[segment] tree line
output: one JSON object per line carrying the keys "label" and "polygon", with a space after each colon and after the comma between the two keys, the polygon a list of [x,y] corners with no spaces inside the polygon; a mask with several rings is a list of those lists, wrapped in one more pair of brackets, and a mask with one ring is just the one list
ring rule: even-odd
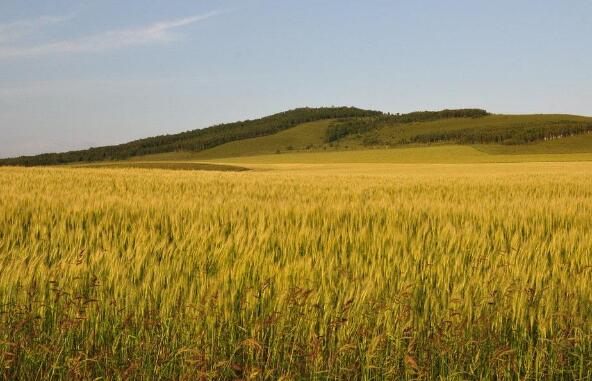
{"label": "tree line", "polygon": [[419,122],[428,122],[442,119],[457,118],[476,118],[490,115],[487,111],[480,109],[460,109],[450,110],[446,109],[441,111],[423,111],[404,114],[382,114],[369,117],[356,117],[334,122],[328,127],[326,135],[326,142],[330,143],[343,138],[348,135],[361,134],[368,131],[377,129],[385,125],[404,124]]}
{"label": "tree line", "polygon": [[447,131],[433,132],[412,136],[405,139],[402,143],[429,143],[450,142],[462,144],[482,144],[493,143],[510,145],[525,144],[543,140],[566,137],[586,133],[592,132],[592,122],[560,121],[544,122],[525,124],[513,124],[502,126],[493,126],[486,128],[478,127]]}

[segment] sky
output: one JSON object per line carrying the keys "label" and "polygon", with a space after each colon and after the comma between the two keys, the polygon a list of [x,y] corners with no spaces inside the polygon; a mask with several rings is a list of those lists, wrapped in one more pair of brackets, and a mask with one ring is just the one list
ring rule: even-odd
{"label": "sky", "polygon": [[479,107],[495,113],[563,113],[592,115],[592,2],[588,0],[387,0],[63,0],[0,0],[0,157],[70,150],[119,143],[144,137],[196,129],[223,122],[251,119],[298,107],[344,105],[393,112],[469,107]]}

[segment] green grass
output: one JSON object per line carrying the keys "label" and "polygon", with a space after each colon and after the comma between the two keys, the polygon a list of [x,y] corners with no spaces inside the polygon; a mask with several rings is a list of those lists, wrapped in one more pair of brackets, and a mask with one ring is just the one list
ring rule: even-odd
{"label": "green grass", "polygon": [[277,151],[284,152],[292,150],[303,150],[308,148],[319,147],[323,145],[327,128],[332,120],[324,120],[315,122],[305,123],[272,135],[230,142],[216,147],[199,152],[193,153],[182,152],[176,153],[167,153],[137,157],[131,160],[148,160],[152,161],[159,160],[194,160],[249,156],[272,153]]}
{"label": "green grass", "polygon": [[197,153],[194,158],[202,158],[207,159],[211,158],[245,156],[268,153],[283,152],[291,150],[301,150],[323,145],[327,127],[332,122],[329,120],[314,122],[302,124],[287,130],[271,135],[255,138],[231,142]]}

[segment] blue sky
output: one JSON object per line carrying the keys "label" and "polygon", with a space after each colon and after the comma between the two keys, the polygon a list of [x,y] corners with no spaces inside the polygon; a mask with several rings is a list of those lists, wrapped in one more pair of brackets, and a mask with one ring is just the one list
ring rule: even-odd
{"label": "blue sky", "polygon": [[0,157],[80,148],[123,142],[137,138],[204,127],[215,123],[253,118],[301,106],[351,105],[394,112],[461,107],[481,107],[497,113],[567,113],[592,115],[592,2],[586,0],[558,1],[422,0],[396,1],[301,0],[297,1],[243,0],[125,0],[54,0],[45,2],[34,0],[4,0],[0,1]]}

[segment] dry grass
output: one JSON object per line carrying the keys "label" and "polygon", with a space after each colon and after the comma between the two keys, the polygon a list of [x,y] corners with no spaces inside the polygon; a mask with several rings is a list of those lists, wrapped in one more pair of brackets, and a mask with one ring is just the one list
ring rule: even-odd
{"label": "dry grass", "polygon": [[583,163],[531,164],[395,166],[368,171],[370,165],[237,173],[170,171],[131,169],[0,169],[0,379],[284,379],[588,379],[592,377],[592,234],[592,164]]}

